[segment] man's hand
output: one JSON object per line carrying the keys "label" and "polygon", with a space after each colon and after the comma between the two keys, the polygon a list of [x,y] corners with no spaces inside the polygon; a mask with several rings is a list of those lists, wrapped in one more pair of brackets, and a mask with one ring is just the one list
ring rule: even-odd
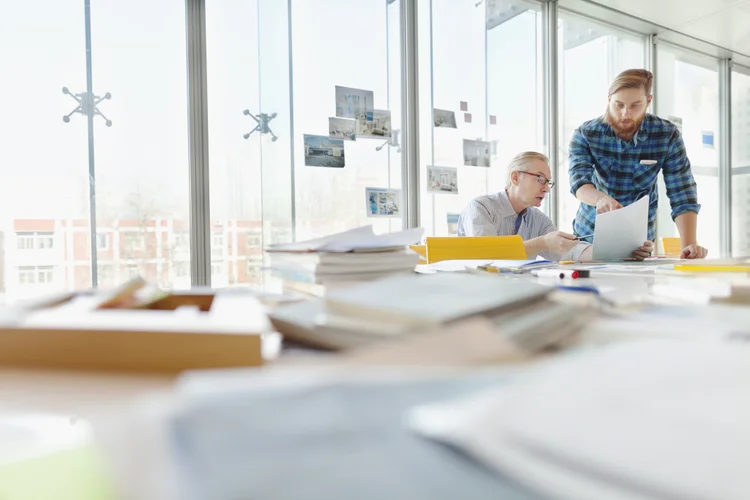
{"label": "man's hand", "polygon": [[578,240],[575,235],[559,231],[544,234],[544,239],[547,249],[552,252],[561,255],[566,253],[577,246]]}
{"label": "man's hand", "polygon": [[650,241],[645,241],[643,245],[638,249],[633,252],[633,257],[640,261],[641,261],[651,256],[653,249],[653,243]]}
{"label": "man's hand", "polygon": [[616,200],[607,195],[602,194],[597,200],[596,205],[596,213],[599,214],[611,211],[622,208],[624,207]]}
{"label": "man's hand", "polygon": [[683,248],[680,254],[680,259],[701,259],[705,258],[708,252],[706,248],[702,247],[695,243],[693,243]]}

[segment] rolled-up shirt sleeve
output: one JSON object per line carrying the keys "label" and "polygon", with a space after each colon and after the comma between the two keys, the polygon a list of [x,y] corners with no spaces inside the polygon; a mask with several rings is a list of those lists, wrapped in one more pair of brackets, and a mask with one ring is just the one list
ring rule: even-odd
{"label": "rolled-up shirt sleeve", "polygon": [[670,143],[669,151],[662,169],[668,197],[670,201],[672,220],[683,213],[692,212],[699,213],[700,205],[698,204],[696,183],[692,174],[691,165],[686,153],[684,141],[676,129]]}
{"label": "rolled-up shirt sleeve", "polygon": [[476,200],[472,200],[470,204],[463,210],[460,216],[457,231],[457,236],[498,236],[498,225],[494,215],[482,204]]}
{"label": "rolled-up shirt sleeve", "polygon": [[569,177],[571,193],[575,196],[580,187],[587,184],[592,184],[593,166],[594,160],[587,140],[581,132],[579,127],[574,133],[569,146]]}

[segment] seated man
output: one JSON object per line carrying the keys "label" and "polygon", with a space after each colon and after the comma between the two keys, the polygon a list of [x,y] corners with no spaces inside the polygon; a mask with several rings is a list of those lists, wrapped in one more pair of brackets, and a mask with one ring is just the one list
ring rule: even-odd
{"label": "seated man", "polygon": [[[539,255],[552,261],[565,260],[582,261],[591,260],[592,246],[588,243],[580,241],[575,235],[559,231],[548,217],[538,208],[554,183],[550,181],[551,173],[547,157],[541,153],[531,152],[523,152],[513,158],[508,168],[507,181],[505,189],[495,194],[480,196],[474,199],[460,215],[457,231],[457,236],[492,236],[521,235],[528,257],[532,259]],[[650,241],[646,241],[643,246],[633,252],[633,256],[640,260],[650,256],[653,246]]]}

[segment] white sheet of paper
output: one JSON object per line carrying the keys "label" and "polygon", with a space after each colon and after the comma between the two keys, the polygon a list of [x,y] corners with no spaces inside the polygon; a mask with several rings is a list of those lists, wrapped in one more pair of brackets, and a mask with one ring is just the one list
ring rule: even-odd
{"label": "white sheet of paper", "polygon": [[648,218],[649,196],[645,196],[634,203],[623,208],[597,215],[596,220],[593,244],[593,259],[599,261],[612,261],[632,257],[632,252],[641,247],[648,237]]}

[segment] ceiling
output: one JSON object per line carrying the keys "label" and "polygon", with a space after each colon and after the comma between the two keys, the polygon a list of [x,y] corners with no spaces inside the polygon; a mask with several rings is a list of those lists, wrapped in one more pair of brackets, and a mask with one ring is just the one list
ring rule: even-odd
{"label": "ceiling", "polygon": [[588,0],[589,3],[598,4],[622,12],[663,27],[719,46],[750,58],[750,0]]}

